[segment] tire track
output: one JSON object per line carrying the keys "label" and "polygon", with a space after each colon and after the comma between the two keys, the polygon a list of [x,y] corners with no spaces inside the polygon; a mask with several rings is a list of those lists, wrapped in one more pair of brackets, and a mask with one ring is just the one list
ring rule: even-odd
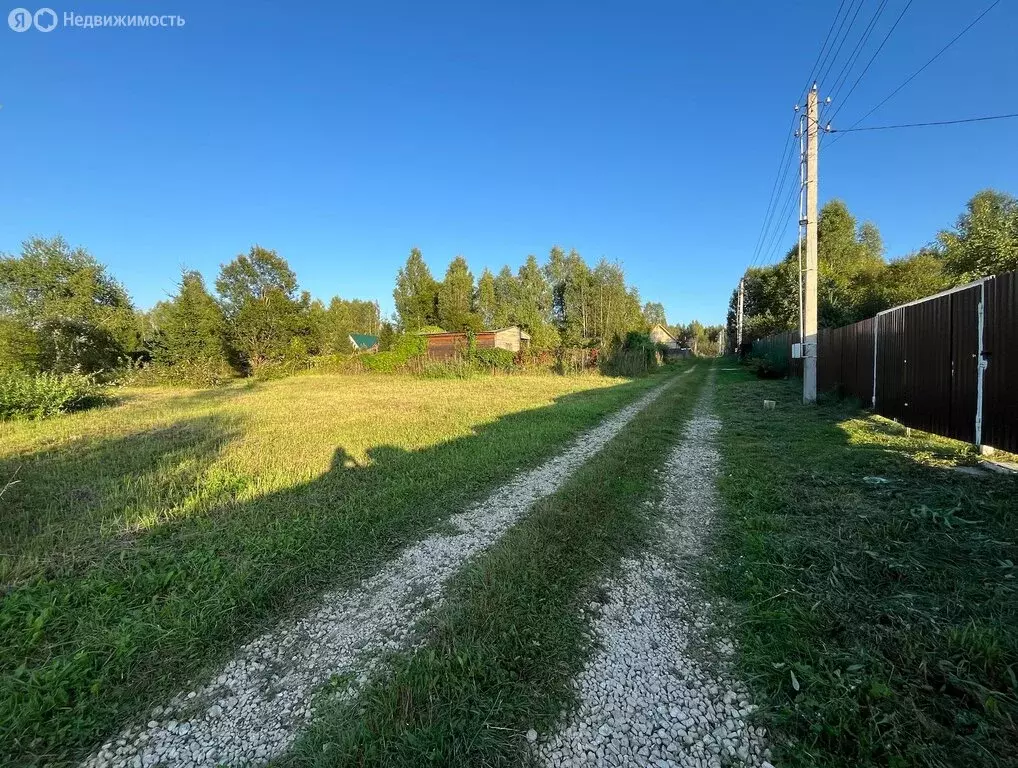
{"label": "tire track", "polygon": [[248,643],[205,685],[174,697],[164,706],[156,707],[145,723],[134,724],[100,747],[82,764],[87,768],[149,768],[153,766],[197,767],[245,764],[261,765],[284,752],[314,716],[314,694],[331,682],[339,696],[352,696],[372,676],[383,653],[405,649],[415,642],[415,627],[429,609],[442,599],[446,582],[464,562],[493,544],[539,500],[555,492],[575,470],[603,448],[608,441],[675,382],[675,378],[628,405],[573,441],[565,451],[535,469],[522,473],[480,503],[448,519],[453,531],[436,533],[410,547],[382,570],[356,587],[325,594],[307,614],[287,621]]}
{"label": "tire track", "polygon": [[721,459],[715,444],[721,423],[711,414],[714,375],[712,371],[681,442],[669,456],[663,476],[665,483],[660,536],[644,556],[623,560],[621,573],[607,584],[605,604],[590,603],[593,630],[601,646],[576,681],[581,706],[562,730],[535,748],[540,762],[546,766],[637,766],[712,768],[735,765],[768,767],[764,729],[749,724],[754,707],[748,702],[748,691],[731,674],[732,643],[726,639],[714,642],[711,604],[698,585],[695,571],[718,505],[715,483]]}

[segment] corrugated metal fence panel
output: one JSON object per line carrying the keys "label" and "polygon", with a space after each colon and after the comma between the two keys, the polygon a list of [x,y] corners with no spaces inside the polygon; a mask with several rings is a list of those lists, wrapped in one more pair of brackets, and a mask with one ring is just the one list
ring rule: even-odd
{"label": "corrugated metal fence panel", "polygon": [[837,391],[843,376],[844,368],[844,362],[842,358],[841,343],[842,335],[838,332],[842,329],[831,329],[821,328],[818,335],[818,351],[817,384],[819,392],[830,392]]}
{"label": "corrugated metal fence panel", "polygon": [[950,295],[952,306],[951,354],[952,368],[950,417],[950,428],[946,435],[968,442],[976,441],[975,424],[977,405],[977,373],[979,346],[978,321],[978,306],[981,299],[981,288],[977,286]]}
{"label": "corrugated metal fence panel", "polygon": [[877,365],[876,388],[876,412],[887,417],[900,420],[904,417],[906,397],[905,389],[904,309],[897,309],[877,316]]}
{"label": "corrugated metal fence panel", "polygon": [[1012,272],[985,281],[986,299],[984,317],[984,348],[988,355],[988,365],[984,373],[983,418],[983,444],[1018,453],[1018,367],[1018,273]]}
{"label": "corrugated metal fence panel", "polygon": [[974,423],[976,407],[974,358],[979,287],[977,286],[896,309],[878,316],[877,412],[911,427],[962,440],[974,441]]}
{"label": "corrugated metal fence panel", "polygon": [[951,317],[952,296],[948,295],[909,306],[903,308],[905,403],[901,422],[909,426],[940,434],[949,434],[951,403]]}
{"label": "corrugated metal fence panel", "polygon": [[821,392],[836,392],[842,395],[858,398],[864,405],[869,405],[872,398],[873,344],[873,328],[875,320],[871,318],[842,328],[832,329],[821,329],[819,338],[818,385]]}
{"label": "corrugated metal fence panel", "polygon": [[870,405],[872,401],[874,365],[874,330],[876,322],[875,318],[870,318],[856,324],[857,328],[856,339],[856,373],[852,385],[852,392],[865,405]]}

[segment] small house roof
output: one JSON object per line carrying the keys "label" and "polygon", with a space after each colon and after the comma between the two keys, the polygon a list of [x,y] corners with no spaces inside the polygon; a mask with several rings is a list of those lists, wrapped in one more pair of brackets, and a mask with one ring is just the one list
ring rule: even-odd
{"label": "small house roof", "polygon": [[[511,331],[518,330],[522,339],[530,340],[531,336],[516,325],[497,329],[479,331],[476,333],[487,334],[491,334],[506,331]],[[467,331],[446,331],[442,330],[432,331],[418,331],[419,335],[428,336],[440,336],[444,335],[457,336],[465,336]]]}
{"label": "small house roof", "polygon": [[504,331],[509,331],[518,330],[520,334],[521,339],[530,340],[530,336],[525,330],[516,325],[506,327],[497,329],[493,333],[498,333]]}
{"label": "small house roof", "polygon": [[360,350],[370,349],[378,344],[379,340],[377,336],[365,334],[351,333],[349,336],[350,340],[355,347]]}
{"label": "small house roof", "polygon": [[671,339],[677,341],[676,337],[671,333],[661,324],[657,324],[651,328],[651,333],[657,330],[659,330]]}

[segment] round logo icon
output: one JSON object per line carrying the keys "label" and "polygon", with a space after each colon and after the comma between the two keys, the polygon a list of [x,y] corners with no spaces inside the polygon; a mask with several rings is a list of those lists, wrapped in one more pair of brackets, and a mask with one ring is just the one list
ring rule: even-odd
{"label": "round logo icon", "polygon": [[24,8],[15,8],[8,14],[8,22],[9,26],[13,31],[20,32],[25,32],[32,28],[33,22],[33,16],[32,12]]}
{"label": "round logo icon", "polygon": [[36,28],[42,32],[48,32],[53,30],[57,25],[57,15],[51,8],[40,8],[34,15],[34,23]]}

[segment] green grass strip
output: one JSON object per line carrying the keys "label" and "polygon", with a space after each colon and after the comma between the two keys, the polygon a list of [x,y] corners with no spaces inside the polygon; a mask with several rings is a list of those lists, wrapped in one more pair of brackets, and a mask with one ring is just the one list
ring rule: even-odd
{"label": "green grass strip", "polygon": [[[737,603],[742,672],[749,681],[775,744],[776,764],[790,766],[1018,766],[1018,546],[1018,480],[994,474],[974,477],[952,469],[976,460],[970,446],[905,429],[841,402],[802,407],[800,382],[760,382],[739,371],[720,374],[718,398],[724,464],[719,487],[727,509],[722,517],[715,585]],[[778,401],[775,411],[762,409],[763,398]]]}
{"label": "green grass strip", "polygon": [[428,622],[428,643],[416,652],[395,657],[391,675],[369,685],[355,701],[325,707],[284,763],[291,766],[371,765],[386,766],[500,766],[527,762],[524,734],[530,727],[546,733],[575,699],[571,684],[591,650],[587,624],[577,609],[624,556],[646,542],[650,520],[644,502],[658,493],[662,476],[657,472],[678,440],[708,371],[704,364],[681,378],[574,475],[558,492],[544,500],[494,547],[466,566],[450,586],[448,599]]}

